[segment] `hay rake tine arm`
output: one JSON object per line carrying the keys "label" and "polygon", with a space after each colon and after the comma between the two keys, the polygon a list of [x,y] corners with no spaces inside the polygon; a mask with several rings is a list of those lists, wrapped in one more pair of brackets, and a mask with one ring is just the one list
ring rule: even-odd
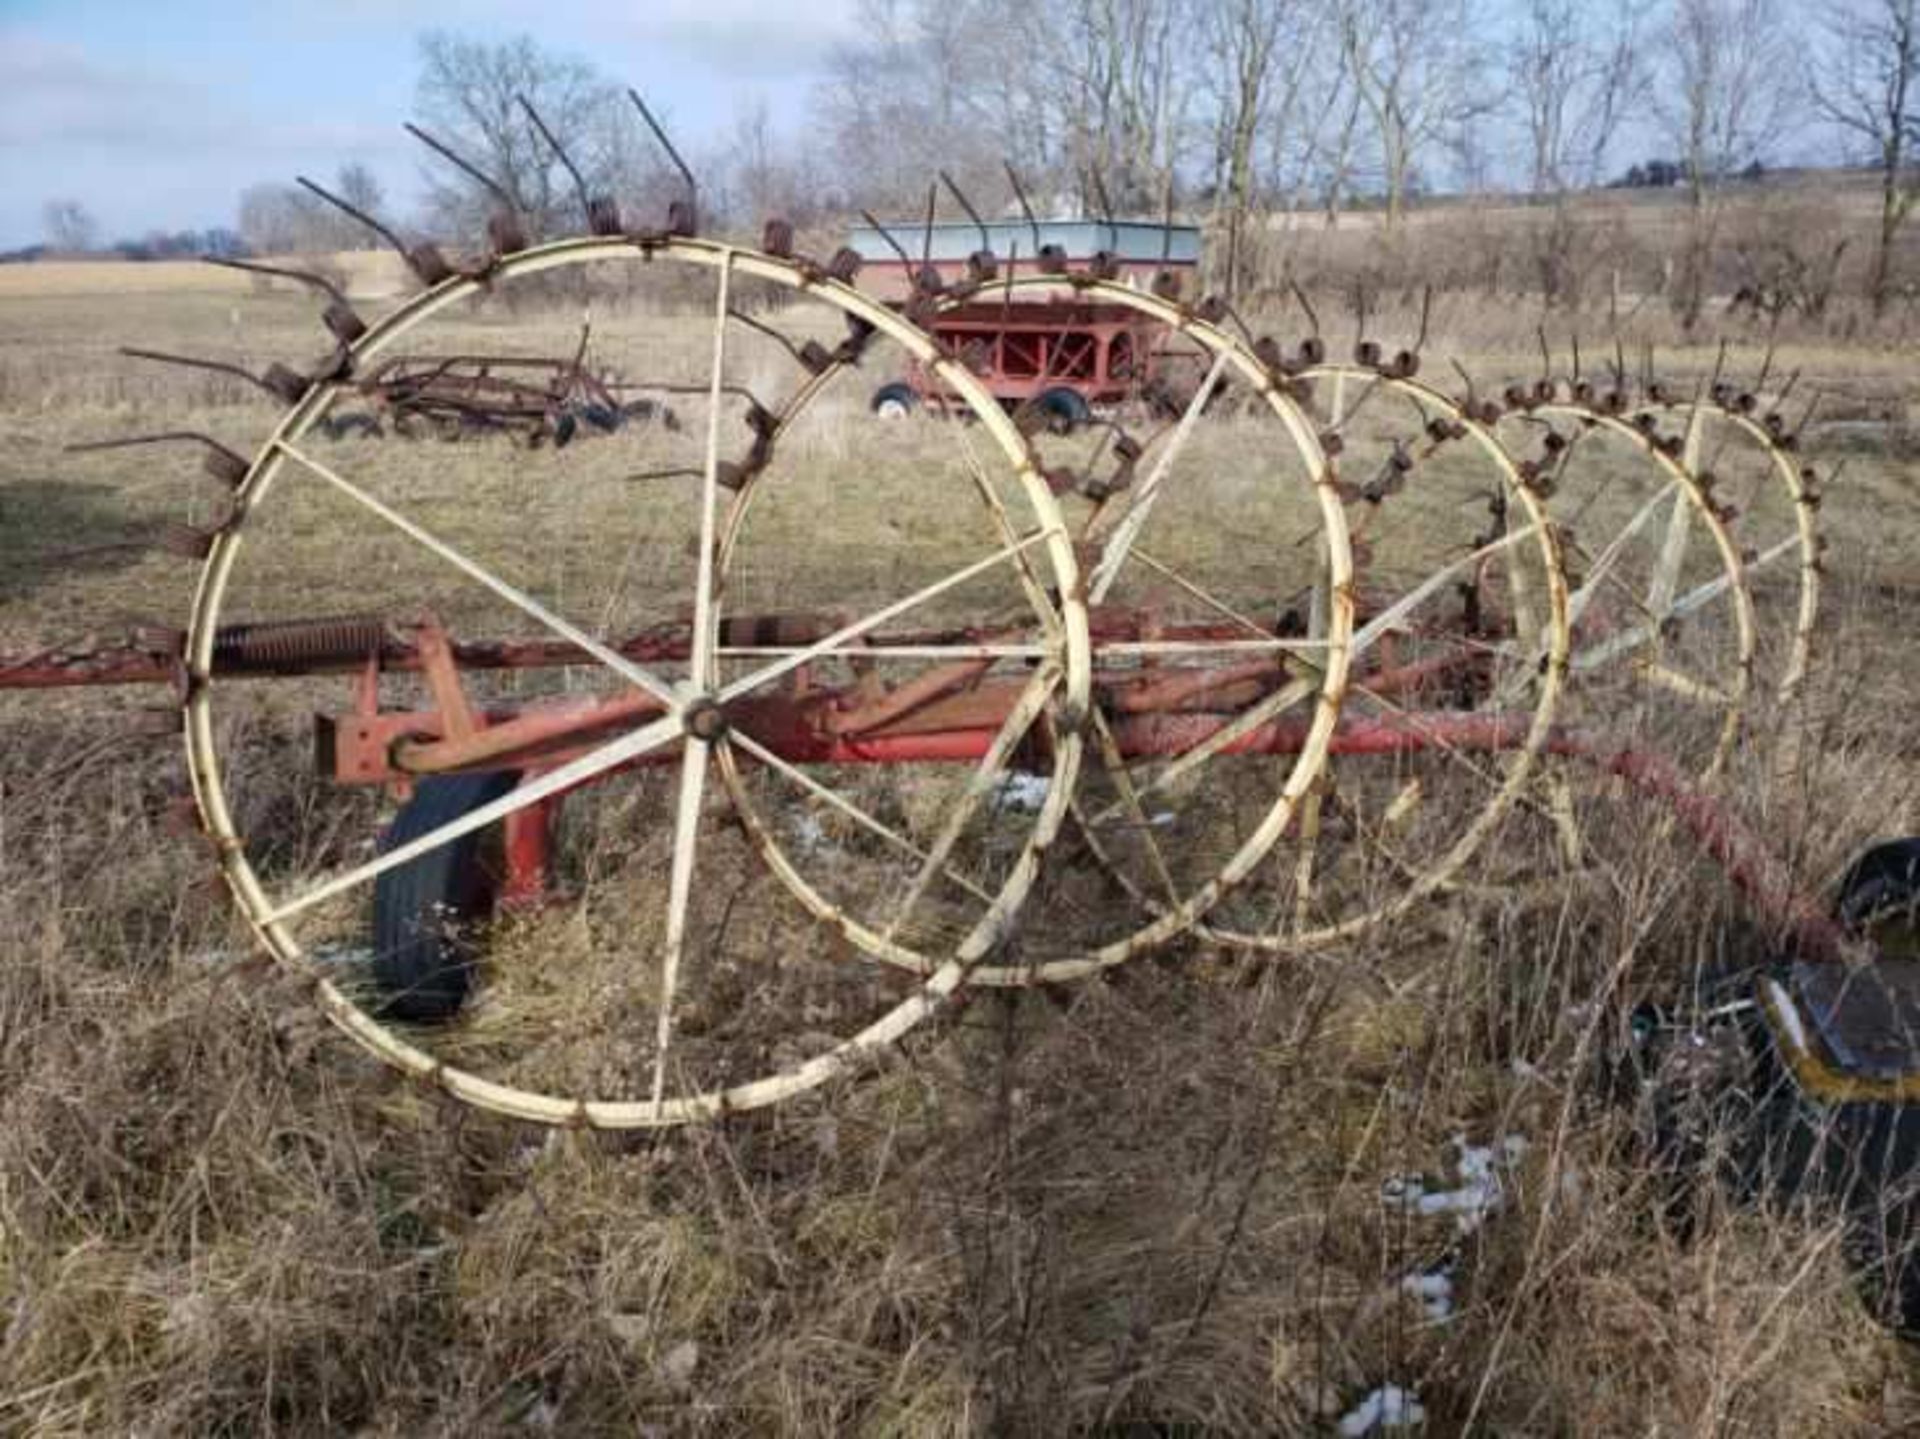
{"label": "hay rake tine arm", "polygon": [[279,924],[444,845],[648,753],[684,732],[681,715],[668,714],[567,764],[558,767],[443,826],[391,850],[292,899],[280,903],[263,917],[263,924]]}
{"label": "hay rake tine arm", "polygon": [[672,709],[677,709],[682,699],[671,684],[608,647],[428,532],[423,528],[292,445],[276,440],[273,445],[283,454],[362,505],[384,521],[536,621],[576,645],[610,669]]}

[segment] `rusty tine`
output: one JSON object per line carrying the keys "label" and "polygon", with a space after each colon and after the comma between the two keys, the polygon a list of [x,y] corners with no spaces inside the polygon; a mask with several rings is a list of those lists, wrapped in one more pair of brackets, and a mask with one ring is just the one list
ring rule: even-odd
{"label": "rusty tine", "polygon": [[928,184],[927,189],[927,220],[920,234],[920,266],[923,274],[933,266],[933,207],[937,206],[941,192],[936,184]]}
{"label": "rusty tine", "polygon": [[198,561],[207,558],[221,529],[205,529],[171,522],[162,525],[151,541],[153,548],[185,558]]}
{"label": "rusty tine", "polygon": [[1019,204],[1023,215],[1029,226],[1037,257],[1042,248],[1039,224],[1029,202],[1020,178],[1009,161],[1003,158],[1003,167]]}
{"label": "rusty tine", "polygon": [[207,473],[232,488],[237,488],[244,480],[249,470],[248,461],[207,434],[197,431],[170,431],[151,434],[69,444],[64,448],[68,454],[109,450],[152,444],[184,441],[197,443],[207,448],[204,468]]}
{"label": "rusty tine", "polygon": [[530,120],[566,170],[573,182],[591,233],[598,235],[618,234],[621,228],[618,208],[610,196],[592,196],[581,172],[523,92],[515,96]]}
{"label": "rusty tine", "polygon": [[403,258],[423,284],[432,287],[453,277],[454,271],[435,246],[425,242],[410,248],[390,229],[374,218],[305,176],[297,176],[297,181],[302,186],[364,225],[389,243]]}
{"label": "rusty tine", "polygon": [[497,182],[447,145],[413,122],[403,122],[403,128],[429,148],[474,180],[495,197],[502,207],[508,210],[518,209],[512,196]]}
{"label": "rusty tine", "polygon": [[656,139],[680,173],[687,187],[687,193],[683,209],[679,201],[669,207],[669,229],[678,234],[694,234],[698,227],[698,187],[693,173],[636,90],[630,87],[627,94]]}
{"label": "rusty tine", "polygon": [[322,315],[323,323],[341,343],[350,345],[366,333],[366,324],[354,310],[346,295],[330,281],[317,273],[297,268],[219,256],[203,255],[201,259],[205,263],[241,271],[292,279],[326,295],[330,300]]}
{"label": "rusty tine", "polygon": [[938,171],[938,177],[975,225],[981,240],[981,255],[991,264],[993,254],[990,234],[981,216],[948,172],[943,169]]}
{"label": "rusty tine", "polygon": [[1355,357],[1359,364],[1372,368],[1377,368],[1382,358],[1379,344],[1368,339],[1366,333],[1368,325],[1371,297],[1363,281],[1355,285],[1354,296],[1356,319]]}
{"label": "rusty tine", "polygon": [[877,220],[871,212],[863,209],[860,213],[862,217],[871,228],[877,232],[911,273],[913,268],[913,262],[910,255],[888,229]]}
{"label": "rusty tine", "polygon": [[276,362],[262,376],[256,376],[244,368],[234,364],[136,347],[122,347],[119,352],[126,356],[228,374],[241,379],[288,403],[296,402],[305,394],[310,381]]}

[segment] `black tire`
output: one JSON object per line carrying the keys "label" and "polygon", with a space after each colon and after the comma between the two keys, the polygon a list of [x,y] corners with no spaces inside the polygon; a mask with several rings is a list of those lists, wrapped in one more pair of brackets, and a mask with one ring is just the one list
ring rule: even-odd
{"label": "black tire", "polygon": [[901,419],[909,416],[918,408],[919,398],[912,388],[904,382],[891,382],[877,389],[870,401],[870,410],[877,417],[889,420]]}
{"label": "black tire", "polygon": [[[488,859],[485,830],[467,835],[375,878],[372,977],[381,994],[383,1016],[412,1023],[441,1023],[455,1017],[470,991],[479,953],[474,930],[491,914],[500,876]],[[434,830],[509,792],[519,782],[516,772],[431,777],[422,781],[381,839],[381,853]]]}
{"label": "black tire", "polygon": [[1908,933],[1916,929],[1916,911],[1920,911],[1920,838],[1906,838],[1875,845],[1856,858],[1844,876],[1834,901],[1834,918],[1846,929],[1858,933],[1879,922],[1898,922],[1903,916]]}
{"label": "black tire", "polygon": [[613,433],[623,425],[626,417],[623,411],[617,407],[596,403],[589,403],[581,408],[581,415],[589,425],[603,433]]}
{"label": "black tire", "polygon": [[1045,418],[1046,427],[1053,435],[1066,435],[1091,422],[1093,417],[1090,405],[1079,392],[1068,388],[1056,387],[1043,392],[1032,401],[1036,410]]}

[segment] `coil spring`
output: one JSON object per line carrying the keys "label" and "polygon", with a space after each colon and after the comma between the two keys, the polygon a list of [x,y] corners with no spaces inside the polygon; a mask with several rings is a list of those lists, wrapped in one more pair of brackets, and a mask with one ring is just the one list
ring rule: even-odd
{"label": "coil spring", "polygon": [[292,673],[335,665],[356,664],[385,652],[388,636],[386,623],[377,616],[343,616],[304,621],[256,623],[221,627],[214,640],[214,671],[234,673]]}

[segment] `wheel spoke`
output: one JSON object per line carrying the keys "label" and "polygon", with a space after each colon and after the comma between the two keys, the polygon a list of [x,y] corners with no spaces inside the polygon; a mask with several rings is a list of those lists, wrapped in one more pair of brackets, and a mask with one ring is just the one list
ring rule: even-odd
{"label": "wheel spoke", "polygon": [[500,798],[475,809],[441,827],[393,849],[286,902],[264,916],[261,923],[277,924],[438,848],[655,749],[682,732],[683,722],[678,714],[670,714],[521,785]]}
{"label": "wheel spoke", "polygon": [[1699,703],[1725,707],[1733,703],[1733,698],[1718,686],[1698,679],[1664,663],[1649,659],[1636,666],[1637,672],[1648,682],[1682,697]]}
{"label": "wheel spoke", "polygon": [[1184,447],[1199,415],[1217,387],[1229,357],[1229,351],[1222,349],[1182,416],[1172,438],[1157,460],[1147,479],[1136,492],[1136,497],[1106,543],[1088,586],[1089,603],[1101,604],[1126,561],[1130,548],[1150,514],[1174,459]]}
{"label": "wheel spoke", "polygon": [[1675,497],[1659,559],[1646,600],[1646,608],[1656,620],[1664,618],[1670,611],[1691,539],[1692,507],[1685,493],[1678,493]]}
{"label": "wheel spoke", "polygon": [[651,1098],[656,1111],[663,1105],[668,1061],[672,1041],[674,1005],[684,947],[710,747],[708,742],[689,736],[683,756],[675,822],[666,929],[662,959]]}
{"label": "wheel spoke", "polygon": [[884,938],[891,942],[924,895],[936,873],[944,869],[967,824],[978,805],[1006,769],[1018,744],[1041,712],[1061,676],[1058,667],[1048,663],[1034,676],[998,731],[942,825],[941,830],[884,931]]}
{"label": "wheel spoke", "polygon": [[[1233,744],[1312,695],[1320,685],[1320,675],[1309,675],[1290,683],[1250,708],[1177,757],[1163,770],[1137,788],[1136,802],[1171,785]],[[1114,803],[1091,818],[1091,824],[1109,823],[1122,806]]]}
{"label": "wheel spoke", "polygon": [[757,690],[817,658],[843,650],[853,640],[858,639],[890,621],[1053,537],[1053,530],[1041,530],[836,631],[815,644],[793,652],[777,662],[720,688],[716,698],[722,703]]}
{"label": "wheel spoke", "polygon": [[[923,862],[929,859],[926,851],[831,788],[820,783],[741,731],[729,731],[727,743],[742,749],[768,768],[810,795],[837,811],[884,842]],[[943,877],[984,904],[991,904],[992,896],[979,884],[957,869],[947,866],[942,869]]]}
{"label": "wheel spoke", "polygon": [[1536,533],[1537,527],[1529,524],[1475,550],[1437,571],[1356,632],[1352,641],[1351,656],[1356,659],[1365,653],[1414,609],[1434,595],[1456,575],[1478,564],[1484,559]]}
{"label": "wheel spoke", "polygon": [[1136,547],[1132,553],[1143,565],[1161,575],[1209,608],[1229,620],[1264,638],[1272,638],[1272,629],[1260,625],[1178,572],[1171,566],[1153,557],[1142,547]]}
{"label": "wheel spoke", "polygon": [[[1181,900],[1170,870],[1153,832],[1154,825],[1145,812],[1116,740],[1103,713],[1097,707],[1090,712],[1102,765],[1147,850],[1149,861],[1170,905],[1177,906]],[[1083,827],[1091,822],[1083,820]]]}
{"label": "wheel spoke", "polygon": [[[963,428],[955,430],[967,471],[983,503],[994,521],[994,527],[1001,543],[1008,546],[1018,545],[1019,536],[1004,503],[994,490],[990,478],[979,461]],[[1030,556],[1023,553],[1017,557],[1023,590],[1049,638],[1057,640],[1060,628],[1059,616],[1054,603],[1033,568]]]}
{"label": "wheel spoke", "polygon": [[285,442],[275,441],[275,448],[526,615],[576,645],[628,681],[670,707],[678,707],[682,698],[669,681],[632,662],[497,576],[312,457]]}
{"label": "wheel spoke", "polygon": [[[1676,480],[1663,487],[1650,498],[1610,542],[1595,561],[1591,570],[1569,600],[1569,626],[1578,624],[1598,590],[1600,584],[1615,566],[1630,540],[1643,528],[1670,494],[1680,490],[1680,482]],[[1684,503],[1685,495],[1676,495],[1676,503]]]}
{"label": "wheel spoke", "polygon": [[689,682],[694,690],[703,694],[714,684],[715,610],[713,588],[715,536],[716,529],[721,406],[728,326],[732,253],[724,254],[719,268],[709,396],[709,421],[702,477],[701,510]]}

